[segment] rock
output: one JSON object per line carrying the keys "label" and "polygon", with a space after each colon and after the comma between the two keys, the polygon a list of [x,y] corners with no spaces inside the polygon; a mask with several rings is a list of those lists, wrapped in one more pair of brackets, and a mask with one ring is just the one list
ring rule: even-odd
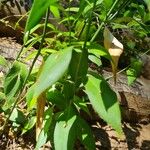
{"label": "rock", "polygon": [[[122,74],[118,74],[117,78],[117,82],[115,86],[113,79],[114,78],[110,78],[108,81],[108,82],[112,88],[117,93],[120,103],[124,120],[126,120],[130,122],[139,122],[143,120],[147,122],[150,122],[150,84],[150,80],[147,79],[143,77],[138,78],[131,86],[128,85],[127,80],[127,76],[121,73]],[[108,78],[113,75],[112,74],[111,72],[103,71],[103,76],[106,78]]]}
{"label": "rock", "polygon": [[143,77],[149,80],[150,80],[150,56],[145,54],[141,57],[141,59],[143,63],[142,73]]}
{"label": "rock", "polygon": [[[14,61],[18,54],[21,49],[22,45],[18,44],[16,41],[9,37],[10,38],[0,38],[0,55],[4,57],[5,57],[6,61],[7,59],[10,64]],[[23,63],[27,64],[28,67],[32,65],[31,64],[33,60],[33,59],[28,60],[28,59],[25,58],[32,53],[32,52],[36,50],[37,49],[31,48],[29,50],[22,55],[21,56],[21,62],[25,62]],[[42,57],[39,57],[37,61],[36,62],[35,66],[38,67],[41,63]],[[8,70],[8,68],[0,66],[0,71],[3,71],[5,74]]]}

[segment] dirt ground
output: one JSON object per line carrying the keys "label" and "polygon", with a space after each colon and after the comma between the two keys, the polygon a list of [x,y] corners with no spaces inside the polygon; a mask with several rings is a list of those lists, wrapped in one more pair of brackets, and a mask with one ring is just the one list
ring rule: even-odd
{"label": "dirt ground", "polygon": [[94,134],[96,135],[96,140],[97,150],[134,150],[150,150],[150,124],[145,124],[147,125],[141,124],[134,124],[124,123],[123,125],[123,129],[124,135],[121,136],[123,137],[118,138],[115,131],[113,130],[108,126],[101,126],[101,124],[97,125],[93,127]]}
{"label": "dirt ground", "polygon": [[[118,137],[115,131],[107,125],[102,122],[95,122],[92,126],[92,130],[95,137],[96,145],[96,150],[150,150],[150,124],[134,124],[124,123],[123,125],[123,129],[124,135],[123,135],[120,137]],[[0,150],[33,150],[35,146],[35,135],[33,130],[22,136],[20,135],[12,135],[10,132],[7,136],[5,135],[1,136],[0,139]],[[49,150],[51,149],[49,145],[49,143],[47,143],[44,148],[41,148],[41,150]],[[75,149],[76,150],[85,150],[79,143]]]}

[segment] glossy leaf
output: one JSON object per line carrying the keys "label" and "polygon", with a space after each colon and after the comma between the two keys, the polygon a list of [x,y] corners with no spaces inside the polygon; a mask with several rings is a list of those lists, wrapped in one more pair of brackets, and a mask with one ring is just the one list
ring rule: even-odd
{"label": "glossy leaf", "polygon": [[90,61],[97,65],[97,66],[101,66],[102,64],[101,60],[99,60],[101,59],[94,55],[89,55],[89,57],[88,57]]}
{"label": "glossy leaf", "polygon": [[85,86],[86,90],[85,91],[87,94],[92,105],[94,109],[98,114],[101,118],[114,128],[114,129],[120,133],[122,132],[121,125],[121,117],[120,113],[119,104],[117,100],[117,97],[114,91],[110,88],[108,84],[101,76],[97,75],[91,76],[93,75],[89,75],[87,84]]}
{"label": "glossy leaf", "polygon": [[78,86],[84,81],[82,80],[84,80],[87,73],[88,65],[88,55],[86,51],[79,52],[73,51],[73,55],[69,68],[69,72],[71,76],[72,81],[74,81],[77,87]]}
{"label": "glossy leaf", "polygon": [[[45,62],[38,78],[36,83],[30,88],[28,92],[31,93],[29,101],[31,101],[31,97],[32,99],[33,105],[36,101],[36,100],[41,93],[45,91],[45,90],[51,86],[62,77],[67,70],[70,63],[70,62],[72,55],[72,48],[74,47],[68,47],[64,49],[50,55]],[[28,93],[27,94],[28,96]]]}
{"label": "glossy leaf", "polygon": [[16,62],[18,61],[14,62],[13,66],[12,67],[6,76],[6,77],[4,81],[4,89],[5,95],[9,98],[10,98],[16,95],[18,91],[19,91],[27,76],[28,72],[26,65],[20,62]]}
{"label": "glossy leaf", "polygon": [[100,45],[95,43],[93,43],[87,46],[88,48],[89,53],[91,53],[97,56],[101,56],[106,58],[107,59],[111,61],[112,59],[107,49],[106,49]]}
{"label": "glossy leaf", "polygon": [[55,150],[73,150],[74,143],[76,138],[76,132],[75,128],[76,126],[76,122],[77,116],[75,115],[72,107],[68,107],[68,108],[59,118],[56,124],[54,132],[54,142]]}
{"label": "glossy leaf", "polygon": [[62,93],[56,89],[50,89],[47,93],[47,100],[58,107],[58,108],[62,110],[63,109],[64,109],[66,105],[67,105],[64,97]]}
{"label": "glossy leaf", "polygon": [[26,24],[25,32],[29,31],[36,25],[37,25],[45,14],[47,9],[48,9],[50,5],[56,2],[56,0],[34,0],[29,16]]}
{"label": "glossy leaf", "polygon": [[87,150],[96,150],[94,137],[90,128],[88,125],[88,123],[83,120],[83,119],[78,116],[77,121],[77,129],[78,133],[77,133],[81,142],[85,147]]}
{"label": "glossy leaf", "polygon": [[60,18],[60,13],[58,7],[58,5],[52,5],[54,6],[50,6],[50,9],[53,14],[55,18]]}

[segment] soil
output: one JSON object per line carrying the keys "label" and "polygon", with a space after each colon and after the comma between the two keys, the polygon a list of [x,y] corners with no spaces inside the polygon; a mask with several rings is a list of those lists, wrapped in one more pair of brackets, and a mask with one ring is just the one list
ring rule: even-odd
{"label": "soil", "polygon": [[[134,123],[123,122],[123,130],[124,134],[120,137],[118,137],[116,133],[111,127],[107,125],[102,121],[98,121],[93,121],[89,123],[92,128],[94,136],[95,136],[96,146],[97,150],[150,150],[150,122]],[[33,130],[29,132],[24,135],[18,135],[20,134],[14,135],[10,128],[8,134],[5,134],[1,135],[0,140],[0,150],[33,150],[35,146],[35,135],[34,130]],[[74,149],[76,150],[84,150],[84,148],[79,144],[77,148]],[[43,149],[50,149],[49,142]],[[3,38],[3,39],[7,40],[4,38]]]}
{"label": "soil", "polygon": [[[119,137],[116,133],[112,128],[101,121],[97,122],[93,122],[93,124],[91,124],[93,133],[95,137],[96,145],[96,150],[150,150],[150,124],[137,124],[123,123],[123,129],[124,135],[123,135]],[[0,146],[1,144],[0,150],[33,150],[35,146],[35,137],[34,130],[33,130],[23,135],[15,135],[10,131],[8,135],[6,137],[6,134],[1,137],[0,140]],[[48,143],[40,150],[50,150],[50,144]],[[77,144],[75,150],[86,150],[79,144]]]}
{"label": "soil", "polygon": [[123,130],[124,134],[123,136],[119,138],[116,134],[114,130],[112,129],[107,125],[102,126],[101,124],[94,125],[93,128],[94,133],[96,136],[96,141],[97,149],[100,150],[111,150],[109,149],[116,150],[150,150],[150,124],[145,124],[147,125],[141,124],[134,124],[124,123],[123,126]]}

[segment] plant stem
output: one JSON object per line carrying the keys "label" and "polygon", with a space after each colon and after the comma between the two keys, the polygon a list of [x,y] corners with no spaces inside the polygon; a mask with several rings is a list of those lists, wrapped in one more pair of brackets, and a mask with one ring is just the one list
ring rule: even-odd
{"label": "plant stem", "polygon": [[25,44],[23,44],[20,51],[19,52],[15,60],[15,61],[18,60],[25,46]]}
{"label": "plant stem", "polygon": [[[44,27],[41,41],[38,52],[37,53],[34,59],[30,68],[27,76],[23,84],[19,94],[18,95],[15,101],[9,114],[2,128],[4,129],[5,128],[10,117],[15,107],[19,100],[19,98],[23,91],[29,76],[30,76],[31,73],[35,63],[37,59],[40,54],[41,50],[43,46],[45,36],[47,27],[48,19],[50,11],[48,7],[48,9],[46,15],[45,23]],[[21,51],[20,52],[21,54]]]}
{"label": "plant stem", "polygon": [[83,47],[83,51],[86,47],[86,44],[89,37],[89,33],[92,19],[92,15],[94,11],[96,4],[96,0],[94,0],[94,2],[93,7],[88,20],[88,24],[86,32],[86,35]]}
{"label": "plant stem", "polygon": [[92,14],[95,8],[96,4],[96,0],[94,0],[93,8],[92,9],[89,16],[88,20],[88,24],[86,32],[85,40],[82,48],[82,52],[80,56],[79,55],[79,60],[77,68],[75,73],[75,77],[74,84],[75,82],[74,89],[74,99],[75,97],[76,84],[77,80],[79,71],[81,63],[82,63],[82,58],[83,56],[88,54],[88,52],[86,48],[87,40],[88,42],[90,28],[92,19]]}
{"label": "plant stem", "polygon": [[85,21],[83,26],[78,36],[78,38],[79,40],[84,30],[86,25],[86,21]]}
{"label": "plant stem", "polygon": [[93,42],[99,33],[107,19],[115,7],[116,5],[119,1],[120,0],[115,0],[114,4],[112,5],[110,9],[106,15],[105,19],[103,20],[101,24],[98,28],[94,35],[90,41],[91,42]]}
{"label": "plant stem", "polygon": [[69,16],[68,24],[69,28],[68,26],[69,30],[69,46],[71,42],[71,28],[70,17],[70,13],[71,1],[69,0],[69,7],[68,18]]}
{"label": "plant stem", "polygon": [[108,19],[111,20],[115,17],[116,17],[117,13],[118,15],[120,11],[132,2],[132,0],[126,0],[128,1],[124,2],[123,3],[119,8],[119,10],[114,13],[113,16],[112,16]]}
{"label": "plant stem", "polygon": [[[124,68],[116,73],[117,75],[123,72],[129,68],[131,66],[128,66]],[[108,80],[114,77],[113,76],[113,75],[112,75],[108,77],[104,80]]]}

